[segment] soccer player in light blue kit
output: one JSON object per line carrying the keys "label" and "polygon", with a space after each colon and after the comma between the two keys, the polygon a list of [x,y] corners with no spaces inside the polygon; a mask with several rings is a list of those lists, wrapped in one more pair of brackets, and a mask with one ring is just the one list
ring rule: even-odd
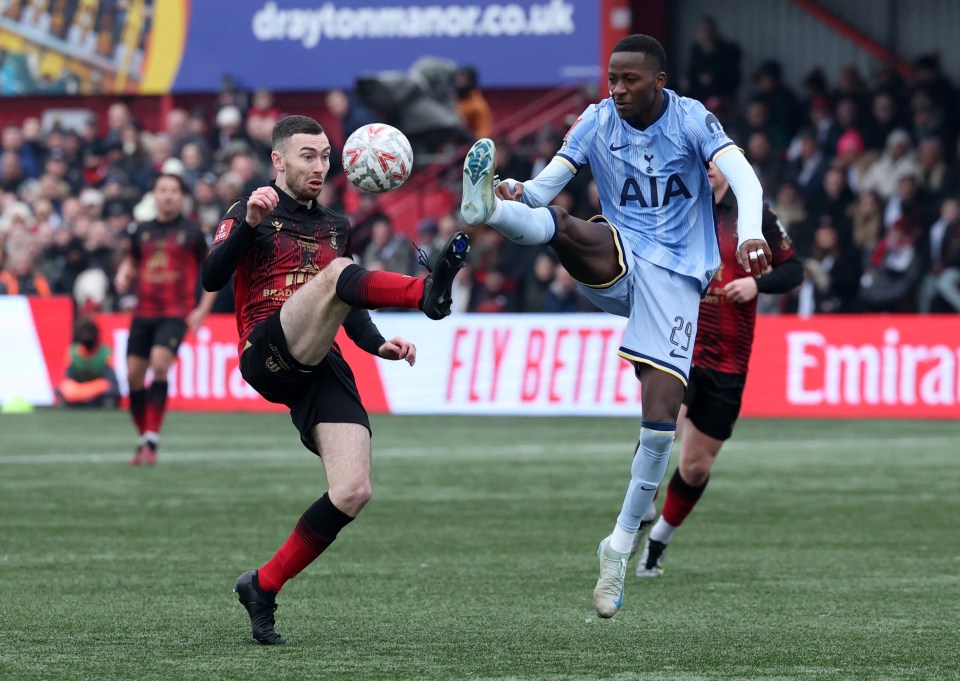
{"label": "soccer player in light blue kit", "polygon": [[[700,299],[720,262],[707,164],[712,160],[728,180],[740,207],[737,260],[745,270],[758,277],[773,259],[761,231],[762,189],[741,150],[727,136],[717,118],[700,103],[665,88],[665,54],[661,45],[651,36],[631,35],[618,42],[611,54],[608,73],[610,97],[587,108],[567,134],[559,153],[535,179],[522,184],[510,178],[495,185],[495,145],[487,138],[475,143],[465,159],[461,215],[471,226],[485,223],[520,245],[549,245],[586,295],[598,308],[629,319],[617,354],[634,364],[641,387],[643,418],[627,491],[613,530],[599,545],[600,575],[593,597],[598,616],[611,618],[621,607],[627,562],[635,535],[667,468],[692,356]],[[603,215],[585,222],[548,203],[588,163],[599,191]]]}

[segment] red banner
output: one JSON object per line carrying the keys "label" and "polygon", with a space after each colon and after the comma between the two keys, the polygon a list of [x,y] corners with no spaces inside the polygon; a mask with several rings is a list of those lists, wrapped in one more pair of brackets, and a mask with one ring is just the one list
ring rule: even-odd
{"label": "red banner", "polygon": [[905,316],[829,315],[807,318],[785,317],[760,317],[743,404],[743,416],[786,417],[934,418],[951,419],[960,417],[960,315]]}

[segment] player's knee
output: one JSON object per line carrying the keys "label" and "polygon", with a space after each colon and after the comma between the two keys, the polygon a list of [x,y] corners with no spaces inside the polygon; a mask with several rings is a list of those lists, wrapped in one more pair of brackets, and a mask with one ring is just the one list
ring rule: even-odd
{"label": "player's knee", "polygon": [[356,516],[363,507],[369,502],[372,497],[372,485],[369,479],[363,480],[358,479],[344,484],[340,490],[336,490],[336,496],[339,502],[337,505],[346,513],[352,516]]}
{"label": "player's knee", "polygon": [[681,460],[679,468],[682,479],[689,485],[695,487],[701,486],[709,478],[712,461],[712,456],[705,459],[700,458],[688,461]]}

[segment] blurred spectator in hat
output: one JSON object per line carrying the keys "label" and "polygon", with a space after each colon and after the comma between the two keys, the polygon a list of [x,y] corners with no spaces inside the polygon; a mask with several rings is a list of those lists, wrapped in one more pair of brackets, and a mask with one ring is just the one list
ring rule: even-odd
{"label": "blurred spectator in hat", "polygon": [[0,232],[26,232],[30,231],[35,223],[32,211],[28,204],[21,202],[14,201],[9,203],[0,214]]}
{"label": "blurred spectator in hat", "polygon": [[[493,127],[493,116],[489,104],[479,88],[477,72],[473,66],[460,66],[453,73],[453,85],[457,98],[457,109],[466,126],[476,139],[491,136]],[[515,177],[513,174],[507,177]]]}
{"label": "blurred spectator in hat", "polygon": [[847,129],[837,141],[836,150],[833,165],[838,168],[844,173],[846,182],[852,191],[859,192],[861,187],[862,180],[867,170],[876,159],[875,155],[866,153],[865,146],[859,133],[854,129]]}
{"label": "blurred spectator in hat", "polygon": [[103,217],[110,232],[114,235],[118,235],[124,233],[133,221],[132,208],[127,202],[121,199],[110,199],[104,202]]}
{"label": "blurred spectator in hat", "polygon": [[703,101],[713,98],[719,101],[722,107],[729,107],[735,105],[741,80],[741,62],[742,50],[735,42],[727,40],[721,35],[715,18],[711,16],[703,16],[695,31],[694,40],[689,49],[688,66],[686,76],[685,95]]}
{"label": "blurred spectator in hat", "polygon": [[243,116],[240,108],[234,105],[228,105],[220,108],[217,113],[215,121],[215,131],[210,145],[216,152],[223,152],[235,142],[246,144],[250,143],[243,129]]}
{"label": "blurred spectator in hat", "polygon": [[99,219],[102,215],[104,200],[103,194],[98,190],[92,187],[88,187],[81,192],[79,199],[83,214],[90,219]]}
{"label": "blurred spectator in hat", "polygon": [[886,201],[893,195],[899,178],[907,174],[917,176],[920,171],[913,149],[910,137],[906,130],[898,128],[889,133],[885,148],[879,158],[867,171],[861,184],[861,190],[876,190]]}

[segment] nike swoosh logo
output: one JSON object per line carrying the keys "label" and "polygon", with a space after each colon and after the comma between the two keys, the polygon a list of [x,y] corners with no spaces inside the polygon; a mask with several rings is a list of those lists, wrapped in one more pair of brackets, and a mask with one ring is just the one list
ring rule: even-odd
{"label": "nike swoosh logo", "polygon": [[640,489],[644,491],[652,491],[657,489],[657,487],[655,486],[649,486],[641,485]]}
{"label": "nike swoosh logo", "polygon": [[610,147],[608,148],[612,151],[617,151],[625,148],[630,145],[628,144],[630,143],[619,146],[615,146],[611,143]]}
{"label": "nike swoosh logo", "polygon": [[672,350],[669,353],[671,357],[686,359],[685,358],[687,357],[683,354],[679,354]]}

